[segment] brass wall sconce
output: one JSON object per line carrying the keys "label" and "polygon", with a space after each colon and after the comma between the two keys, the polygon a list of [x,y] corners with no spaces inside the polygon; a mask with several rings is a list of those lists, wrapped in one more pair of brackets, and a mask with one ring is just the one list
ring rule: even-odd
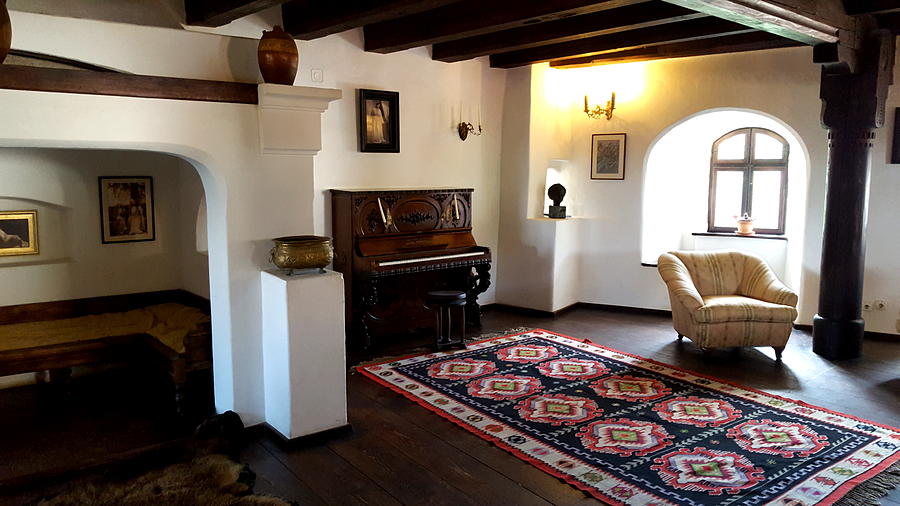
{"label": "brass wall sconce", "polygon": [[591,119],[599,119],[604,116],[605,116],[607,120],[611,120],[615,106],[615,92],[612,92],[611,99],[607,103],[605,109],[598,105],[593,110],[589,108],[587,94],[584,98],[584,111]]}
{"label": "brass wall sconce", "polygon": [[480,122],[476,130],[475,126],[471,123],[465,122],[460,122],[457,127],[459,136],[461,140],[465,141],[470,133],[473,135],[481,135],[483,132]]}

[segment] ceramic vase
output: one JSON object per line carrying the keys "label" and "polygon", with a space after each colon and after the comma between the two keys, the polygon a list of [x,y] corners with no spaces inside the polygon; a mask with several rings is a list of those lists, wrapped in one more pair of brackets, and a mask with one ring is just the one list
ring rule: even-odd
{"label": "ceramic vase", "polygon": [[0,0],[0,64],[2,64],[10,48],[12,35],[11,23],[6,5],[5,4],[5,0]]}
{"label": "ceramic vase", "polygon": [[272,31],[264,31],[258,46],[258,60],[260,71],[266,83],[293,85],[299,63],[299,54],[294,39],[279,26],[275,26]]}

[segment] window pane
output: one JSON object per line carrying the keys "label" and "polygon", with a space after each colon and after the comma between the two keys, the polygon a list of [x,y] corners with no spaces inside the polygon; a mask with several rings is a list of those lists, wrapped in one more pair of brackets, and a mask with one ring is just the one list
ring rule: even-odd
{"label": "window pane", "polygon": [[714,227],[736,228],[736,220],[741,214],[741,209],[743,189],[743,171],[725,171],[721,170],[717,172],[715,188],[715,200],[714,223]]}
{"label": "window pane", "polygon": [[745,157],[745,150],[746,134],[739,134],[725,140],[718,144],[718,151],[717,160],[743,160]]}
{"label": "window pane", "polygon": [[753,171],[752,203],[752,216],[754,220],[753,226],[757,229],[779,229],[779,217],[781,198],[781,191],[783,171]]}
{"label": "window pane", "polygon": [[769,135],[760,133],[756,133],[754,136],[754,159],[779,160],[783,159],[783,144],[775,138]]}

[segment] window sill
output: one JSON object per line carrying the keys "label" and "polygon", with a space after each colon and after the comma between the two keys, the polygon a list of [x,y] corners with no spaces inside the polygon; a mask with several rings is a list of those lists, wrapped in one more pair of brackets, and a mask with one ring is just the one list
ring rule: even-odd
{"label": "window sill", "polygon": [[694,236],[705,236],[722,237],[737,238],[758,239],[781,240],[785,240],[789,239],[783,235],[765,234],[743,235],[731,232],[696,232],[691,234]]}

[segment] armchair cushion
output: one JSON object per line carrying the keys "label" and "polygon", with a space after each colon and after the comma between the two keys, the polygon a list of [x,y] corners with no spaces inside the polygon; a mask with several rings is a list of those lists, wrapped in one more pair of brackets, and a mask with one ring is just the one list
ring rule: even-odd
{"label": "armchair cushion", "polygon": [[797,316],[797,310],[793,307],[737,295],[724,295],[703,297],[704,305],[692,314],[696,323],[711,323],[745,321],[755,321],[791,323]]}

